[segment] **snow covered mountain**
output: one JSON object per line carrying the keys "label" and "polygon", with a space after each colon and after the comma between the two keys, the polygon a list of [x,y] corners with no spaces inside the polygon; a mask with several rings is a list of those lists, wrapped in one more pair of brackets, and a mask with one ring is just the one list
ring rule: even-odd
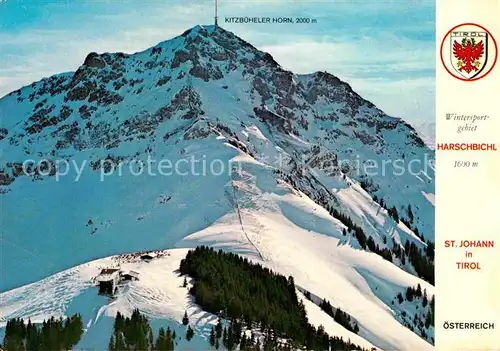
{"label": "snow covered mountain", "polygon": [[433,149],[435,148],[436,132],[436,123],[434,122],[423,122],[416,121],[418,122],[413,123],[414,126],[417,131],[420,135],[422,139],[426,144],[429,148]]}
{"label": "snow covered mountain", "polygon": [[[204,244],[239,253],[285,275],[292,275],[300,288],[329,301],[353,317],[361,328],[358,336],[331,321],[316,305],[308,302],[308,316],[315,322],[364,346],[392,350],[431,350],[433,330],[427,330],[425,339],[407,327],[395,296],[410,286],[421,285],[432,296],[433,286],[420,278],[419,268],[406,257],[409,243],[425,255],[434,240],[434,169],[430,166],[435,156],[409,124],[387,115],[354,92],[349,85],[325,71],[301,76],[282,69],[274,59],[226,30],[212,26],[196,26],[177,37],[135,54],[90,53],[77,72],[63,73],[31,84],[0,99],[0,176],[2,275],[0,286],[0,324],[14,317],[41,319],[51,315],[67,315],[71,310],[83,313],[88,325],[82,344],[105,349],[108,339],[95,336],[113,326],[100,316],[139,307],[152,318],[173,323],[180,320],[189,302],[177,289],[173,272],[184,249]],[[133,284],[113,302],[99,298],[91,287],[96,268],[109,263],[109,256],[141,251],[172,249],[165,262],[137,268],[147,278]],[[192,306],[193,317],[199,312],[199,331],[206,330],[207,316]],[[361,242],[353,227],[358,227],[377,248]],[[380,257],[385,248],[392,259]]]}

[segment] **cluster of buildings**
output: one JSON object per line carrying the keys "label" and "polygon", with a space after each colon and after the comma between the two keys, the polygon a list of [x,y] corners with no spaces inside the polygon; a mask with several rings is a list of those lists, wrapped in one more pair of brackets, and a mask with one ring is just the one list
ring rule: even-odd
{"label": "cluster of buildings", "polygon": [[[100,273],[96,278],[98,285],[100,295],[113,296],[116,294],[119,285],[126,282],[131,281],[135,281],[139,280],[139,273],[132,270],[128,271],[124,271],[119,268],[103,268]],[[149,262],[154,259],[155,255],[153,254],[145,254],[139,257],[142,261]]]}

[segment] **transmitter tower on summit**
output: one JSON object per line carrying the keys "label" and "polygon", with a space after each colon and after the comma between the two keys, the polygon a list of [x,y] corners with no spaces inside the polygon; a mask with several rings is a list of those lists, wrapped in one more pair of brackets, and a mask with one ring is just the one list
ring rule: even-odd
{"label": "transmitter tower on summit", "polygon": [[215,0],[215,14],[214,19],[215,25],[217,28],[218,24],[218,0]]}

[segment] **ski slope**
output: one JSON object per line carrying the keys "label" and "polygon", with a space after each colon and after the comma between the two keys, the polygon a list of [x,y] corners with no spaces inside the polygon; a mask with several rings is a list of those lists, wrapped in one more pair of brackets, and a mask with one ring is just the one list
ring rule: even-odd
{"label": "ski slope", "polygon": [[[210,225],[179,240],[175,245],[180,249],[168,250],[165,256],[146,263],[129,255],[100,259],[71,268],[35,283],[2,293],[0,311],[3,324],[8,318],[21,317],[39,321],[52,315],[60,316],[68,315],[68,309],[83,312],[89,332],[103,318],[115,315],[118,310],[126,314],[137,308],[155,320],[181,321],[184,310],[188,310],[197,331],[210,331],[206,325],[214,322],[215,318],[202,311],[191,302],[186,289],[181,288],[183,280],[174,273],[187,249],[202,244],[242,254],[286,276],[292,275],[298,287],[310,291],[313,295],[326,299],[352,316],[360,327],[359,335],[354,335],[337,324],[312,303],[306,303],[312,324],[323,324],[327,330],[365,346],[375,346],[384,350],[426,350],[434,347],[400,324],[395,318],[396,310],[388,302],[406,287],[419,284],[432,296],[434,287],[374,254],[361,250],[353,243],[355,239],[341,235],[344,225],[303,194],[274,179],[267,168],[255,162],[248,162],[241,168],[239,177],[242,184],[234,191],[233,210]],[[98,295],[91,283],[102,267],[119,267],[124,270],[134,270],[140,273],[140,280],[121,288],[116,300],[110,302]],[[105,346],[108,339],[102,341]]]}

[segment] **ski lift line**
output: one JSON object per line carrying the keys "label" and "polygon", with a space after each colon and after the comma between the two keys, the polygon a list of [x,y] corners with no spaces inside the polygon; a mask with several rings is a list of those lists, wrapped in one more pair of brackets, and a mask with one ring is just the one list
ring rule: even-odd
{"label": "ski lift line", "polygon": [[249,237],[244,227],[238,203],[236,195],[236,190],[234,185],[234,181],[232,178],[232,187],[233,191],[234,203],[236,208],[237,214],[241,227],[242,231],[244,234],[249,243],[254,247],[258,254],[261,259],[261,260],[265,261],[265,260],[260,251],[257,247]]}

